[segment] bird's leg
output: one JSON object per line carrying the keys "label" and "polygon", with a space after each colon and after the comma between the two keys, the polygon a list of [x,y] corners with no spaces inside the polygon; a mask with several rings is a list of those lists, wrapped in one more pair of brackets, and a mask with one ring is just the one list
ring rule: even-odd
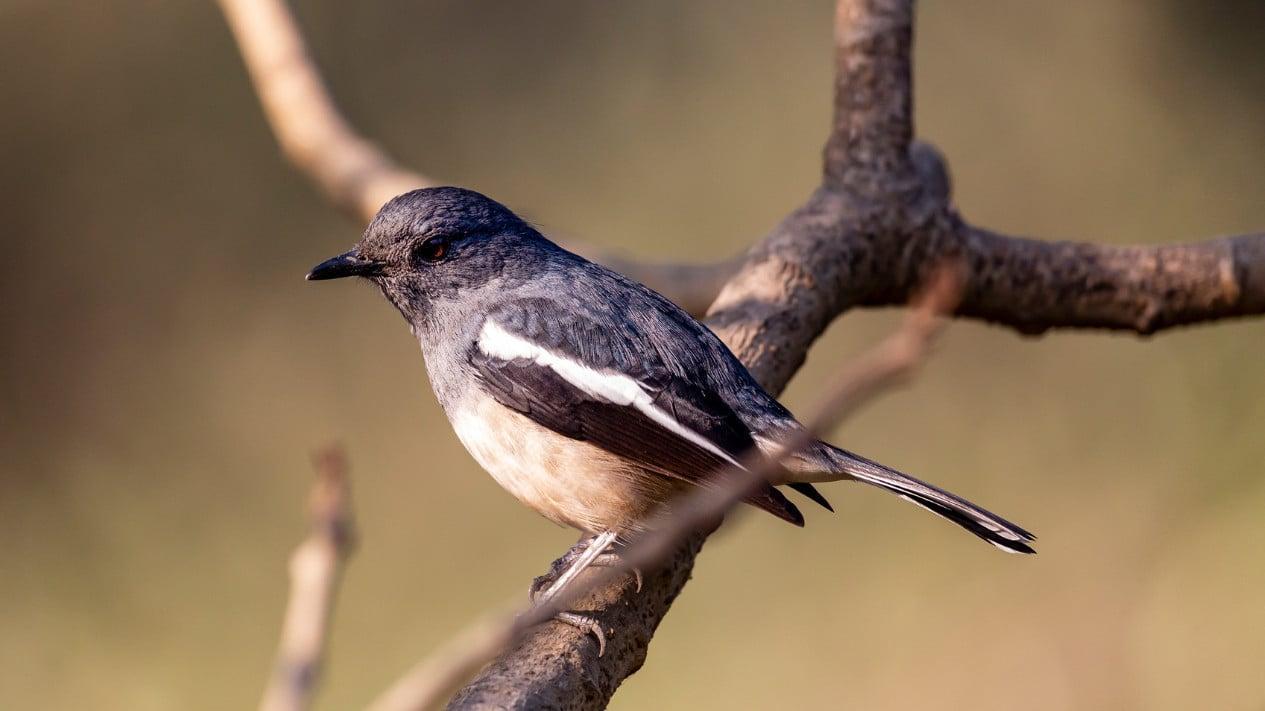
{"label": "bird's leg", "polygon": [[536,602],[547,588],[551,587],[562,573],[571,566],[582,553],[586,550],[593,540],[592,536],[582,538],[576,543],[561,557],[552,562],[548,571],[544,574],[535,578],[529,588],[529,598],[532,602]]}
{"label": "bird's leg", "polygon": [[[547,603],[555,597],[578,576],[604,554],[617,537],[614,531],[607,531],[576,545],[554,564],[546,578],[553,577],[552,583],[542,591],[538,591],[537,584],[539,579],[533,583],[533,601],[537,604]],[[599,646],[599,656],[603,655],[605,648],[605,634],[597,620],[590,616],[571,612],[559,612],[554,618],[595,636]],[[561,572],[554,573],[557,568],[562,568]]]}
{"label": "bird's leg", "polygon": [[[560,575],[584,552],[593,541],[595,537],[588,537],[581,540],[574,545],[561,557],[552,563],[549,571],[545,574],[535,578],[529,588],[529,599],[533,602],[537,602],[541,597],[544,591],[555,583]],[[591,567],[614,567],[623,563],[619,554],[613,550],[607,550],[596,557],[591,563]],[[637,593],[641,591],[643,584],[643,577],[640,568],[633,568],[631,572],[635,579]]]}

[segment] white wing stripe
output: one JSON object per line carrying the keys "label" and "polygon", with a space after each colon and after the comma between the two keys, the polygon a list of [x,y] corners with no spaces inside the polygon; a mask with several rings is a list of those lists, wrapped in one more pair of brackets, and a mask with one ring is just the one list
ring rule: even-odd
{"label": "white wing stripe", "polygon": [[741,466],[731,456],[701,435],[680,423],[668,413],[654,404],[652,399],[635,379],[616,373],[602,372],[555,353],[507,331],[490,319],[484,323],[477,342],[479,348],[487,356],[504,360],[527,359],[553,370],[566,381],[589,395],[617,405],[632,406],[664,428],[722,458],[731,464]]}

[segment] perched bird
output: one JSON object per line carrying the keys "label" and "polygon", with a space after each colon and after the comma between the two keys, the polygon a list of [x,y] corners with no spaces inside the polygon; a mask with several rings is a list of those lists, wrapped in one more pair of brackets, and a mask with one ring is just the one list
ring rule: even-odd
{"label": "perched bird", "polygon": [[[544,517],[594,536],[577,556],[572,570],[600,561],[618,540],[645,528],[654,512],[691,487],[703,485],[737,462],[753,447],[771,455],[788,434],[803,429],[790,412],[765,391],[716,335],[666,298],[636,282],[559,247],[502,205],[472,190],[444,187],[414,190],[383,206],[352,250],[317,265],[307,276],[311,281],[355,276],[371,280],[403,315],[420,344],[432,386],[461,443],[501,486]],[[819,440],[785,463],[780,476],[744,501],[797,526],[804,524],[800,511],[775,485],[784,485],[829,508],[813,483],[852,479],[888,490],[953,522],[1005,551],[1030,554],[1031,533],[951,493]]]}

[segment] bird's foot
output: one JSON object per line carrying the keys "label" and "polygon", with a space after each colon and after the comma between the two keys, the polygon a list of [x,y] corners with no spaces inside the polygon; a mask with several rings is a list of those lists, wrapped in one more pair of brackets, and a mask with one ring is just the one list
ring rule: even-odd
{"label": "bird's foot", "polygon": [[[529,596],[533,604],[543,604],[553,599],[585,569],[590,566],[612,567],[621,564],[620,556],[608,549],[615,543],[616,533],[608,531],[599,535],[579,541],[560,558],[552,563],[548,572],[534,580],[529,589]],[[600,623],[592,616],[564,610],[553,617],[595,637],[599,647],[599,656],[605,653],[606,635]],[[637,592],[641,591],[643,579],[640,570],[633,569]]]}
{"label": "bird's foot", "polygon": [[554,619],[574,627],[581,631],[594,637],[598,645],[598,657],[603,656],[606,648],[606,636],[600,622],[592,616],[571,612],[560,612],[555,615]]}

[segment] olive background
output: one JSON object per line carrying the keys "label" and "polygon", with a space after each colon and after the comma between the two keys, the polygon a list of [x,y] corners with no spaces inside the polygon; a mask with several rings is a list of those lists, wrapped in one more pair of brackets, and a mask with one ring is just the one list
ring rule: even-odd
{"label": "olive background", "polygon": [[[254,705],[270,666],[286,588],[285,559],[303,532],[312,449],[339,440],[350,454],[361,539],[340,594],[320,708],[356,708],[484,609],[516,597],[575,537],[517,504],[466,456],[432,398],[416,346],[399,318],[370,287],[302,281],[306,268],[354,243],[362,227],[334,210],[279,156],[222,19],[211,2],[2,0],[0,13],[0,704],[10,709],[223,709]],[[613,708],[1258,709],[1265,703],[1265,322],[1246,320],[1172,331],[1149,339],[1110,333],[1052,333],[1038,340],[976,323],[956,323],[917,380],[851,419],[831,439],[978,501],[1040,534],[1037,557],[1009,557],[890,495],[844,484],[825,487],[838,513],[809,509],[803,531],[762,515],[743,515],[707,545],[690,583],[652,644],[648,662],[616,695]],[[338,101],[356,126],[411,168],[494,196],[550,230],[653,259],[705,260],[733,254],[761,237],[815,186],[831,103],[830,2],[429,2],[297,0],[293,5]],[[916,24],[917,131],[949,156],[957,203],[969,220],[1010,233],[1114,243],[1161,243],[1265,229],[1265,12],[1259,2],[922,2]],[[820,340],[783,400],[805,412],[824,376],[892,328],[897,310],[849,312]]]}

